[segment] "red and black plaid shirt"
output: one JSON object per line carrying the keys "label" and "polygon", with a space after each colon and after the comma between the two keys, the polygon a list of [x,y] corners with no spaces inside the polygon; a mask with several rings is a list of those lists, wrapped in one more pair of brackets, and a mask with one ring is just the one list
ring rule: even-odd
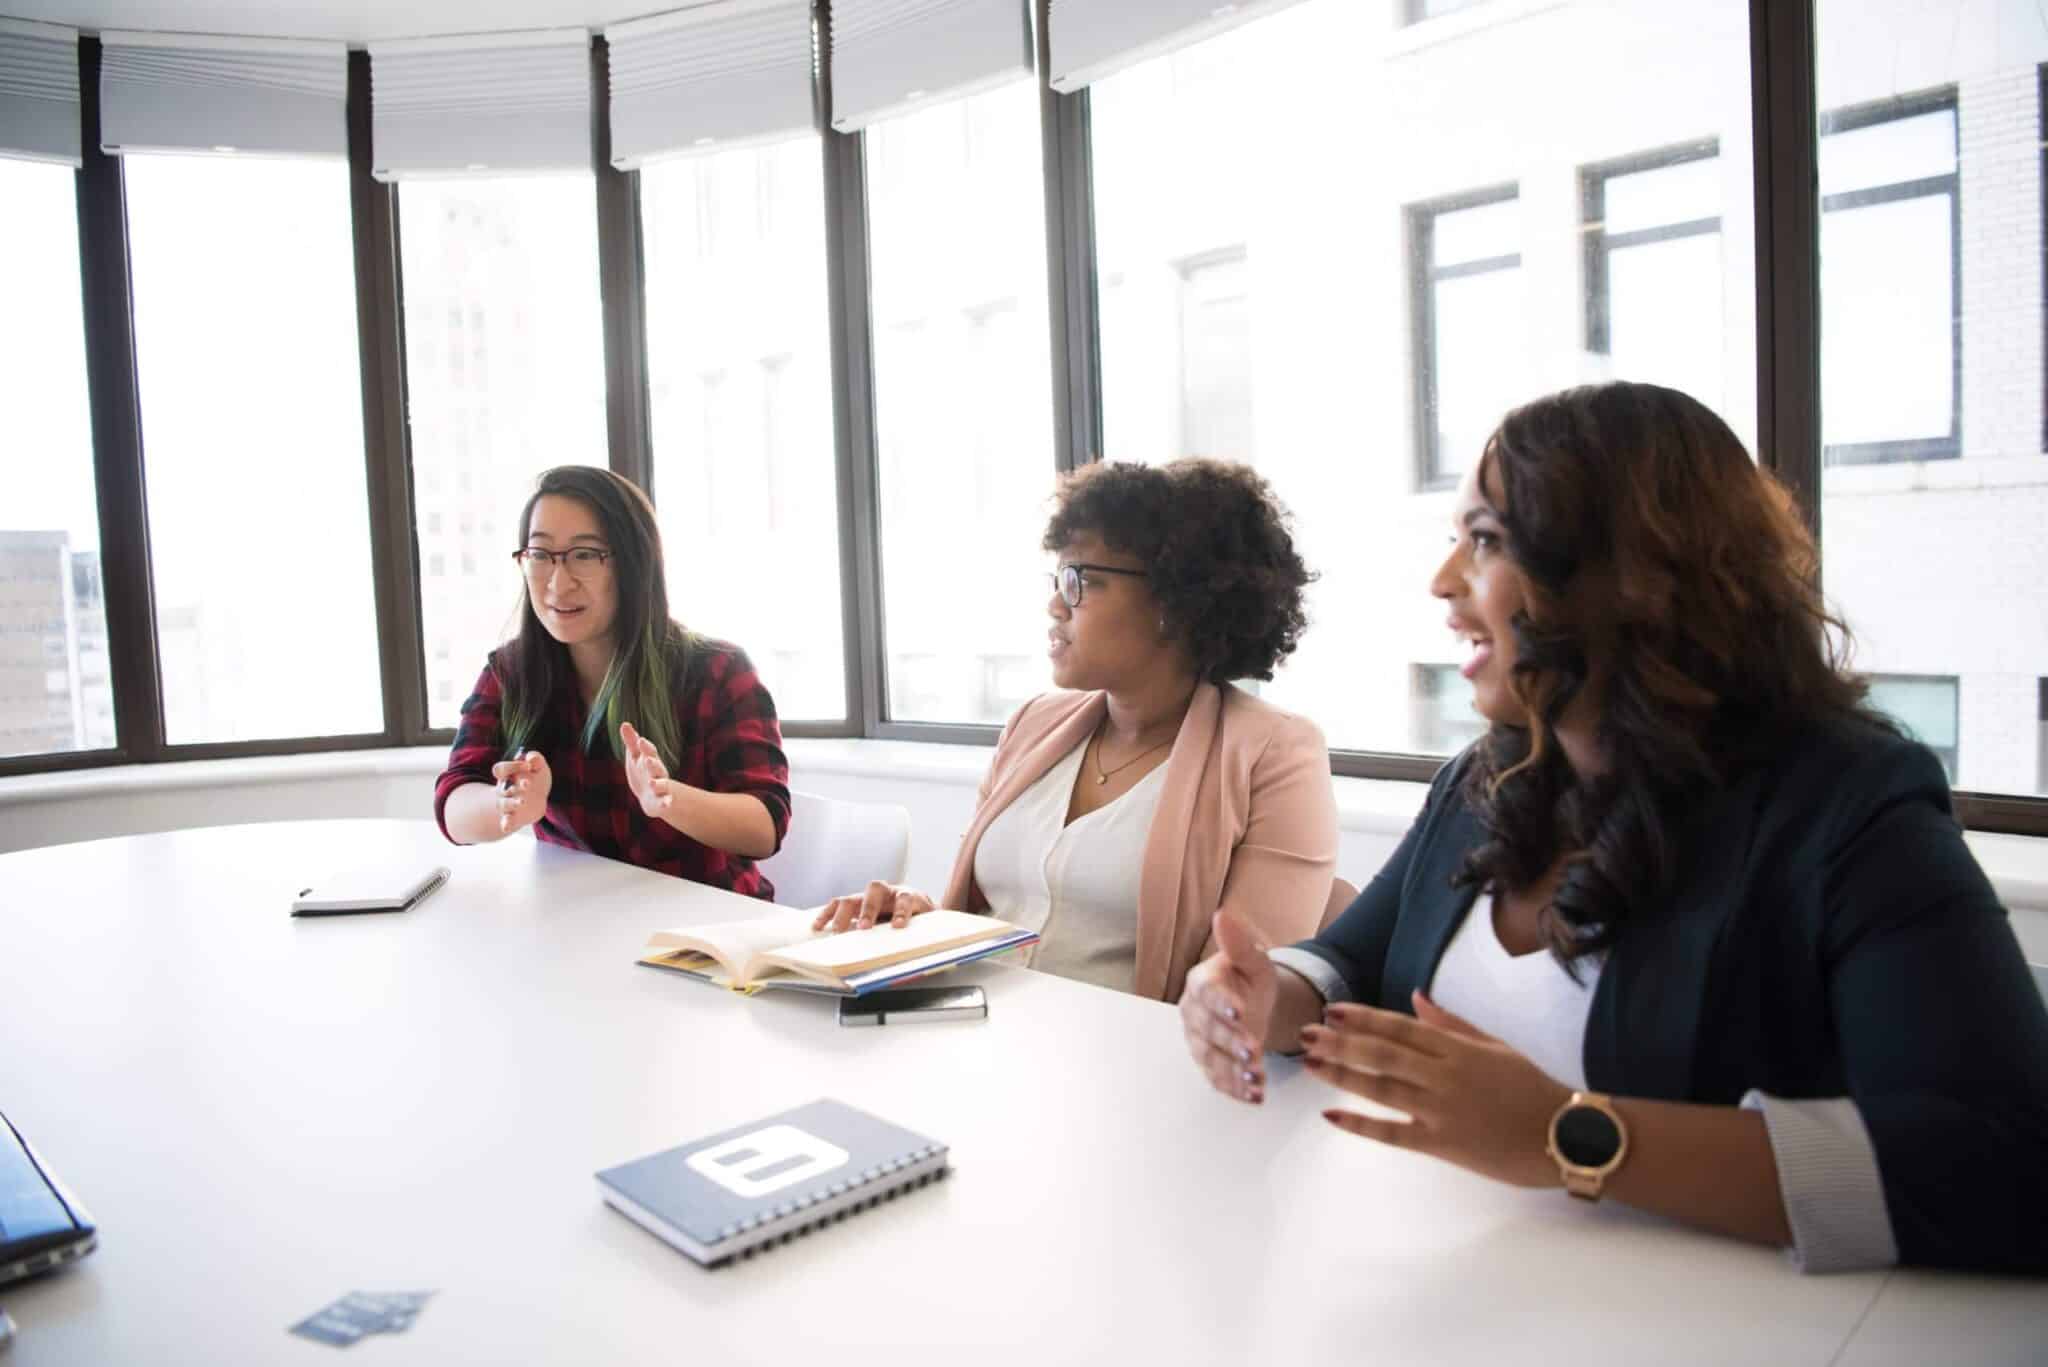
{"label": "red and black plaid shirt", "polygon": [[[553,775],[546,811],[534,827],[536,838],[767,900],[774,890],[752,860],[702,845],[660,819],[646,816],[630,790],[623,762],[614,756],[610,737],[599,736],[587,754],[580,743],[588,712],[571,676],[563,680],[527,747],[543,754]],[[674,701],[681,753],[669,762],[670,778],[713,792],[753,794],[771,815],[779,849],[791,815],[787,766],[773,700],[739,647],[706,638],[693,639],[685,680]],[[468,783],[495,784],[491,766],[507,758],[500,721],[501,694],[495,651],[463,707],[449,762],[435,785],[435,816],[446,836],[445,805],[451,792]]]}

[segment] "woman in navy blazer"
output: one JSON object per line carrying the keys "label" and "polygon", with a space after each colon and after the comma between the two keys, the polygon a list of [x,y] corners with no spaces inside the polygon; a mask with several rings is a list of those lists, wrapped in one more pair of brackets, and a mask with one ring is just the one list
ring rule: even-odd
{"label": "woman in navy blazer", "polygon": [[[1329,1121],[1363,1138],[1432,1154],[1505,1182],[1589,1190],[1550,1147],[1554,1117],[1604,1107],[1626,1145],[1592,1192],[1736,1236],[1793,1248],[1808,1271],[1903,1263],[2048,1272],[2048,1018],[2003,910],[1961,838],[1939,761],[1864,706],[1861,683],[1840,667],[1840,629],[1821,603],[1812,544],[1793,503],[1717,417],[1682,393],[1618,383],[1553,395],[1508,415],[1459,493],[1451,551],[1431,585],[1473,651],[1464,668],[1490,732],[1438,774],[1415,824],[1372,884],[1315,939],[1272,951],[1229,917],[1218,917],[1219,953],[1191,974],[1180,1006],[1191,1053],[1217,1088],[1256,1104],[1265,1090],[1261,1050],[1305,1048],[1315,1077],[1410,1116],[1404,1125],[1333,1108]],[[1539,949],[1555,970],[1496,986]]]}

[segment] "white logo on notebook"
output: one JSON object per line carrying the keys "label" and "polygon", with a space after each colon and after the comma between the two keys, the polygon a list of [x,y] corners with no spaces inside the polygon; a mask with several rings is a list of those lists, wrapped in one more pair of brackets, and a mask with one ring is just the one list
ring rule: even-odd
{"label": "white logo on notebook", "polygon": [[768,1195],[796,1183],[827,1173],[849,1162],[849,1154],[837,1146],[788,1124],[771,1125],[690,1155],[686,1160],[691,1169],[741,1197],[752,1198]]}

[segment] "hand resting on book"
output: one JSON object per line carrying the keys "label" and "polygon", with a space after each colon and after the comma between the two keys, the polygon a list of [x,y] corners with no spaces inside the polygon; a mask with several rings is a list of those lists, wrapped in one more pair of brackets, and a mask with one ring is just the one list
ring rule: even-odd
{"label": "hand resting on book", "polygon": [[909,887],[876,880],[871,882],[863,893],[834,897],[820,910],[813,924],[813,929],[836,933],[853,929],[866,929],[886,919],[898,928],[907,926],[912,917],[934,910],[936,905],[928,895]]}

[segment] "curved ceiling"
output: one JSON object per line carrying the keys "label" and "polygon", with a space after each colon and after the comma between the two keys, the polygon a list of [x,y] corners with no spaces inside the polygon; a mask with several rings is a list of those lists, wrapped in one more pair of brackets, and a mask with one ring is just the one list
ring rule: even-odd
{"label": "curved ceiling", "polygon": [[359,44],[375,39],[557,27],[597,28],[644,14],[687,7],[693,0],[281,0],[71,0],[0,0],[0,15],[66,25],[90,32],[119,29],[341,40]]}

